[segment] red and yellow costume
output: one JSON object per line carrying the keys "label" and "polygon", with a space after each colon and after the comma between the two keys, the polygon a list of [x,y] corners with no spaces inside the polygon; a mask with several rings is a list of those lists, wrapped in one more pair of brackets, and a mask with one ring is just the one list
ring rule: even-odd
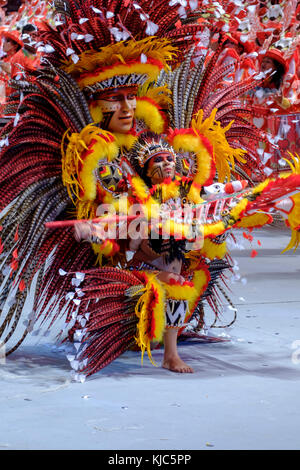
{"label": "red and yellow costume", "polygon": [[[99,205],[108,203],[114,210],[121,199],[125,216],[133,204],[139,204],[147,223],[150,208],[175,200],[178,209],[187,203],[194,208],[205,204],[202,189],[213,182],[248,178],[254,169],[260,172],[250,140],[260,141],[260,132],[244,118],[252,113],[239,102],[238,96],[256,86],[250,78],[213,93],[224,73],[216,64],[222,49],[222,41],[205,68],[202,61],[193,62],[196,35],[203,30],[202,15],[193,1],[185,9],[186,20],[182,21],[182,9],[176,4],[128,0],[69,2],[56,2],[58,15],[56,28],[45,26],[40,38],[44,48],[43,67],[27,75],[26,80],[13,84],[17,91],[11,98],[7,107],[17,115],[2,131],[3,148],[0,159],[2,250],[5,269],[1,273],[1,297],[3,321],[0,330],[4,345],[13,336],[20,319],[28,319],[23,334],[7,352],[13,352],[32,329],[45,326],[47,330],[62,316],[66,322],[62,337],[73,340],[79,349],[71,364],[80,374],[89,375],[99,370],[129,348],[137,346],[151,356],[151,343],[161,341],[166,322],[166,300],[175,300],[186,303],[185,323],[194,314],[216,275],[211,261],[220,261],[220,270],[228,265],[221,263],[227,252],[226,242],[220,237],[230,229],[261,226],[270,221],[272,216],[264,213],[274,206],[274,200],[299,191],[299,171],[297,158],[293,167],[295,173],[274,181],[268,179],[242,196],[235,195],[216,218],[207,219],[202,228],[203,246],[183,252],[185,284],[163,283],[158,280],[155,271],[127,265],[126,240],[106,239],[101,243],[77,243],[72,226],[57,230],[45,230],[45,224],[70,218],[94,219]],[[155,187],[148,187],[138,171],[141,162],[135,160],[135,152],[144,131],[160,134],[163,146],[167,143],[182,163],[173,181],[165,181]],[[137,89],[137,103],[132,130],[118,135],[102,128],[103,116],[97,105],[97,92],[134,85]],[[168,230],[175,248],[180,233],[183,243],[191,238],[190,224],[166,220],[158,230]],[[292,247],[299,243],[299,219],[297,195],[293,197],[293,209],[287,219],[293,232]],[[104,174],[115,167],[120,177],[112,185],[104,183]]]}

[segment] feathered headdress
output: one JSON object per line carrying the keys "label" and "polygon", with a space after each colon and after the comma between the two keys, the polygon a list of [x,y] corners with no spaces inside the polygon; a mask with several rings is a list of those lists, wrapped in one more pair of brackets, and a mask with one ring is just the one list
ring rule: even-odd
{"label": "feathered headdress", "polygon": [[153,157],[163,152],[168,153],[173,156],[175,161],[177,160],[177,155],[172,147],[160,136],[148,131],[141,134],[139,138],[132,147],[130,151],[130,162],[138,174],[142,170],[148,161]]}
{"label": "feathered headdress", "polygon": [[[189,46],[195,39],[193,35],[203,27],[195,21],[201,13],[193,12],[193,24],[188,24],[192,21],[188,19],[181,25],[180,17],[181,13],[176,2],[156,2],[129,0],[95,0],[79,1],[71,0],[67,1],[55,0],[54,5],[56,9],[56,30],[48,26],[46,31],[41,33],[40,49],[44,54],[44,59],[57,66],[74,76],[82,90],[90,94],[97,90],[134,85],[140,86],[156,79],[162,69],[167,68],[168,64],[175,64]],[[186,15],[196,9],[196,5],[186,7]],[[181,47],[176,55],[177,46]]]}

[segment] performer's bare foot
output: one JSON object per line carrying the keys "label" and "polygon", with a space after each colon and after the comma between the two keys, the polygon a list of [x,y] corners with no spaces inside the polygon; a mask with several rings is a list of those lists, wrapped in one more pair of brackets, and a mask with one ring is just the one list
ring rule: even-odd
{"label": "performer's bare foot", "polygon": [[162,367],[171,371],[179,373],[194,373],[193,369],[184,362],[179,356],[177,350],[177,340],[178,328],[167,328],[164,335],[164,348],[165,346],[164,356],[163,360]]}
{"label": "performer's bare foot", "polygon": [[175,356],[168,358],[164,358],[162,365],[162,367],[171,371],[179,373],[192,373],[194,372],[192,368],[185,363],[179,356]]}

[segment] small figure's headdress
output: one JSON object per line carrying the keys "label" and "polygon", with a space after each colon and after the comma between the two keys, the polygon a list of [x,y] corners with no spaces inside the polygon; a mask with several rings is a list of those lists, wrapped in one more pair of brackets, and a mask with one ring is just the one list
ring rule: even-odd
{"label": "small figure's headdress", "polygon": [[178,156],[171,145],[160,136],[148,131],[141,134],[130,151],[130,161],[135,170],[140,174],[148,161],[153,157],[159,154],[164,153],[168,153],[173,156],[176,163]]}

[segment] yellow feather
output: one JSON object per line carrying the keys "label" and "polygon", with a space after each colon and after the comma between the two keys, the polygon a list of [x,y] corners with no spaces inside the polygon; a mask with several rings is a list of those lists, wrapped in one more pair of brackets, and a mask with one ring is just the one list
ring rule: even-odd
{"label": "yellow feather", "polygon": [[154,105],[151,102],[141,99],[137,99],[136,105],[135,116],[136,119],[143,120],[148,128],[155,133],[160,134],[164,131],[165,123],[162,112]]}

